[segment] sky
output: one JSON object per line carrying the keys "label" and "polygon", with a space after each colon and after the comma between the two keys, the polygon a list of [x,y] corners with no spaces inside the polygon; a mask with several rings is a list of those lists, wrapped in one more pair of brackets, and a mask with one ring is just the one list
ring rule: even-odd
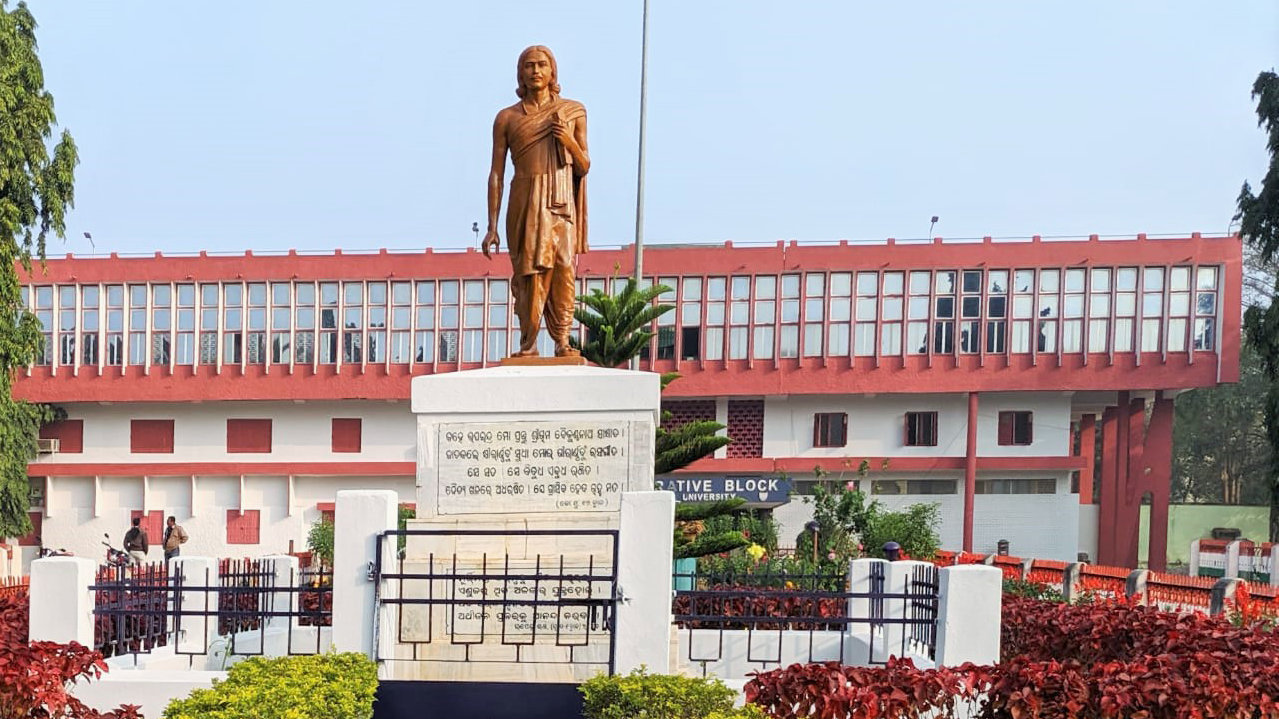
{"label": "sky", "polygon": [[[931,215],[941,217],[931,234],[949,237],[1226,232],[1244,179],[1259,183],[1267,159],[1249,90],[1258,72],[1279,66],[1279,3],[1110,0],[862,3],[650,0],[648,96],[644,234],[647,243],[905,238],[928,237]],[[75,136],[81,159],[66,242],[51,242],[50,253],[453,248],[475,244],[472,222],[484,227],[492,119],[498,110],[514,102],[516,58],[528,44],[546,44],[556,53],[563,95],[586,104],[589,118],[591,243],[599,247],[634,241],[642,0],[429,2],[396,0],[227,3],[202,0],[28,0],[37,19],[47,87],[55,97],[59,123]]]}

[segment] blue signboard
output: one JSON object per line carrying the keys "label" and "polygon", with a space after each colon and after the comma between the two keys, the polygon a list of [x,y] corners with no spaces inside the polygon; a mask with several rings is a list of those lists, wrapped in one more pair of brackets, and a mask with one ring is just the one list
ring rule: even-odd
{"label": "blue signboard", "polygon": [[658,477],[656,481],[661,489],[674,492],[677,501],[686,502],[715,501],[740,497],[754,504],[779,504],[787,502],[792,489],[792,483],[789,478],[756,476],[681,477]]}

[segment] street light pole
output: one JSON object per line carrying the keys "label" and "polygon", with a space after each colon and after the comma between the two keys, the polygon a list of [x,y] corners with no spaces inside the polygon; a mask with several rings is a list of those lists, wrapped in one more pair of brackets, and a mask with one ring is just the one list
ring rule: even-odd
{"label": "street light pole", "polygon": [[[635,236],[634,241],[635,262],[634,277],[637,287],[642,283],[643,271],[643,229],[644,207],[645,155],[647,62],[648,58],[648,0],[643,0],[642,34],[640,98],[639,119],[636,204]],[[639,359],[638,355],[631,359],[629,367],[633,370],[639,370]]]}

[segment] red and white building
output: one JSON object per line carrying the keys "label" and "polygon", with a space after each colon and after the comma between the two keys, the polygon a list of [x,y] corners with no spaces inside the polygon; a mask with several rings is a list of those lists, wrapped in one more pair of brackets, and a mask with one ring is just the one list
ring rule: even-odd
{"label": "red and white building", "polygon": [[[1096,562],[1136,564],[1139,504],[1152,502],[1152,566],[1161,566],[1170,478],[1172,399],[1179,391],[1238,380],[1241,259],[1238,237],[1191,237],[1004,241],[653,246],[645,252],[645,270],[674,290],[642,367],[683,374],[664,394],[676,421],[712,417],[726,424],[733,444],[681,473],[689,477],[788,477],[802,495],[817,477],[859,485],[889,507],[927,500],[941,504],[943,545],[991,552],[1005,538],[1016,554],[1069,559],[1086,550]],[[25,279],[26,300],[45,326],[46,352],[15,384],[21,398],[62,406],[68,418],[44,429],[44,453],[30,467],[35,518],[43,544],[95,556],[104,531],[118,542],[133,515],[144,516],[157,545],[161,516],[175,515],[191,536],[185,552],[216,555],[272,553],[304,548],[306,530],[331,504],[339,487],[390,488],[414,502],[415,426],[408,407],[412,376],[492,366],[508,353],[514,332],[505,258],[428,250],[421,252],[301,253],[52,259]],[[580,259],[581,289],[602,288],[631,270],[632,249],[594,250]],[[773,510],[791,536],[809,516],[798,498]]]}

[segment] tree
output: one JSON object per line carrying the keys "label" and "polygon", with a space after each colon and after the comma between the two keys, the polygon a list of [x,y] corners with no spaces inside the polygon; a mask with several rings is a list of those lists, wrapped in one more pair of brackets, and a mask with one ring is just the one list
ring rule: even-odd
{"label": "tree", "polygon": [[[1279,257],[1279,76],[1272,72],[1262,72],[1255,81],[1251,98],[1257,101],[1258,124],[1266,133],[1270,163],[1259,193],[1254,194],[1249,184],[1245,182],[1238,197],[1236,219],[1240,224],[1240,234],[1247,244],[1259,251],[1259,260],[1262,266],[1272,266]],[[1245,312],[1244,323],[1247,340],[1257,352],[1267,384],[1263,413],[1267,439],[1272,451],[1269,469],[1270,541],[1279,541],[1279,304],[1271,302],[1266,305],[1254,304]],[[1272,275],[1271,286],[1279,290],[1279,275]]]}
{"label": "tree", "polygon": [[[670,287],[658,284],[640,291],[634,278],[630,278],[615,297],[597,289],[578,298],[583,306],[575,310],[575,317],[587,330],[585,343],[579,344],[575,337],[570,340],[589,361],[604,367],[618,367],[628,362],[649,344],[654,335],[650,328],[657,319],[674,309],[674,305],[656,302],[660,295],[673,291]],[[731,550],[750,543],[739,530],[719,532],[713,536],[700,536],[705,520],[738,512],[744,501],[731,500],[724,502],[702,503],[682,503],[677,510],[678,525],[675,534],[676,558],[694,557]],[[697,420],[669,429],[658,425],[655,436],[655,474],[666,474],[711,454],[732,440],[718,433],[726,427],[712,420]],[[679,377],[679,373],[665,373],[661,378],[662,390]],[[662,411],[662,422],[669,423],[671,413]]]}
{"label": "tree", "polygon": [[1233,504],[1260,504],[1268,502],[1271,449],[1268,443],[1264,423],[1265,400],[1267,381],[1251,345],[1245,343],[1241,350],[1241,382],[1216,387],[1195,389],[1177,396],[1173,443],[1173,497],[1175,501]]}
{"label": "tree", "polygon": [[0,537],[25,535],[30,532],[28,462],[36,456],[39,426],[53,417],[53,409],[13,399],[12,392],[15,371],[34,362],[42,344],[41,325],[22,303],[18,266],[30,273],[34,259],[44,260],[47,235],[64,236],[66,211],[73,206],[74,168],[79,161],[73,139],[65,129],[51,150],[49,144],[56,122],[53,98],[45,89],[35,34],[36,24],[24,1],[9,9],[7,0],[0,0]]}

